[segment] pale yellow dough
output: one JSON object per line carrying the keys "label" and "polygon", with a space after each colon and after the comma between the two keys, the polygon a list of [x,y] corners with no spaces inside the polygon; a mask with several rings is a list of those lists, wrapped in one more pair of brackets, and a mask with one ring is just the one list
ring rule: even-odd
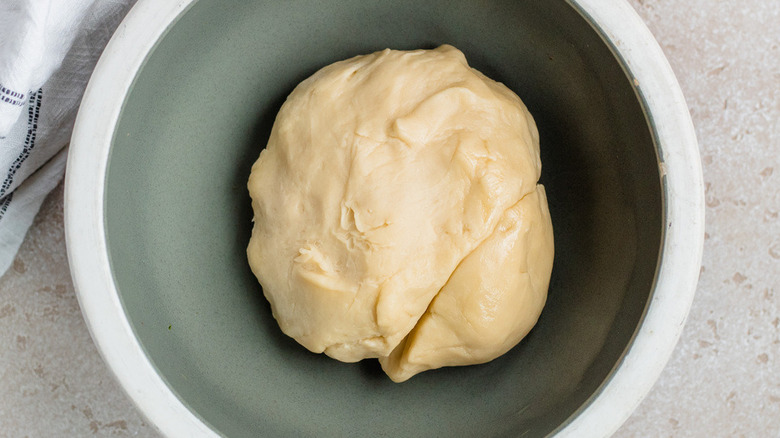
{"label": "pale yellow dough", "polygon": [[537,184],[541,171],[538,130],[522,101],[507,88],[469,67],[461,51],[446,45],[433,50],[401,51],[387,50],[338,62],[323,68],[297,86],[279,111],[268,143],[252,169],[248,185],[256,220],[247,252],[251,268],[259,280],[281,329],[308,349],[347,362],[376,357],[392,380],[401,382],[426,369],[487,362],[505,353],[520,341],[537,321],[545,301],[553,259],[553,235],[544,188]]}

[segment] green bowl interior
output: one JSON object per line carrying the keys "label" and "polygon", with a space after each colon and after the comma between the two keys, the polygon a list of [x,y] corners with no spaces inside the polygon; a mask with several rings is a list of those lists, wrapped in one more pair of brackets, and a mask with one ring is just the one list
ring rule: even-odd
{"label": "green bowl interior", "polygon": [[[220,433],[230,437],[279,436],[541,436],[556,430],[596,393],[620,359],[639,324],[652,289],[662,234],[662,197],[653,138],[641,103],[619,60],[587,21],[567,1],[350,1],[333,2],[200,0],[177,21],[148,57],[128,95],[113,139],[105,190],[106,228],[112,269],[124,309],[142,347],[167,384],[193,412]],[[541,134],[543,174],[555,230],[556,256],[548,302],[537,327],[511,352],[488,364],[426,372],[401,385],[390,382],[374,360],[349,365],[310,353],[280,332],[244,257],[253,218],[246,183],[251,166],[266,142],[277,110],[293,87],[325,64],[388,47],[398,49],[431,48],[444,43],[453,44],[465,53],[471,65],[519,93],[535,117]]]}

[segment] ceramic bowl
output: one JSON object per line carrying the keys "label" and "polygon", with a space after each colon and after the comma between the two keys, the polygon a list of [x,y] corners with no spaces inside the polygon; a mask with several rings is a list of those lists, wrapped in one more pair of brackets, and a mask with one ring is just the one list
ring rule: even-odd
{"label": "ceramic bowl", "polygon": [[[85,318],[105,360],[138,408],[166,435],[186,437],[323,436],[607,436],[617,429],[654,383],[677,341],[696,287],[703,236],[703,194],[697,144],[683,97],[664,55],[634,11],[623,1],[580,0],[518,1],[501,0],[286,2],[231,0],[140,0],[117,30],[98,65],[84,97],[72,140],[66,182],[66,230],[72,273]],[[535,117],[541,136],[543,175],[555,230],[556,256],[547,305],[535,330],[508,354],[488,364],[428,371],[402,384],[391,383],[373,360],[349,365],[310,353],[280,332],[244,257],[253,218],[246,186],[250,168],[266,141],[277,110],[294,86],[319,68],[337,60],[382,49],[432,48],[446,42],[464,51],[471,65],[519,93]]]}

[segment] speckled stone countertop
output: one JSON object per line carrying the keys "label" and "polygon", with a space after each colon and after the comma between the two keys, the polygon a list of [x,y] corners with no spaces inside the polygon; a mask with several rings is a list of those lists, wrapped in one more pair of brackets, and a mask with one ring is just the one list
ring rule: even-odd
{"label": "speckled stone countertop", "polygon": [[[686,328],[669,363],[653,390],[616,435],[620,437],[780,437],[780,196],[780,0],[630,0],[662,45],[687,98],[699,138],[706,186],[707,231],[699,286]],[[80,312],[69,276],[63,231],[61,186],[46,201],[9,272],[0,279],[0,437],[132,436],[157,437],[156,431],[140,416],[106,368],[90,338]]]}

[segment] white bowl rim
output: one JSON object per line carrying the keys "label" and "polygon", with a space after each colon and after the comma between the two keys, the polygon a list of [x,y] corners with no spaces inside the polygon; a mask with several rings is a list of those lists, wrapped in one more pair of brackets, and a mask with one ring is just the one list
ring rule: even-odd
{"label": "white bowl rim", "polygon": [[[641,19],[626,1],[566,0],[587,19],[622,62],[646,108],[655,137],[664,198],[664,237],[655,285],[640,326],[628,348],[603,384],[580,409],[552,434],[558,437],[602,437],[612,435],[631,414],[652,387],[669,359],[680,335],[693,300],[701,261],[704,231],[704,195],[701,166],[694,128],[681,89],[663,52]],[[65,230],[71,273],[85,320],[99,351],[124,389],[140,410],[160,432],[168,436],[215,437],[220,436],[181,401],[158,374],[136,338],[120,301],[109,263],[104,222],[104,183],[112,138],[125,96],[148,54],[167,31],[196,0],[139,0],[118,28],[99,61],[84,95],[73,133],[67,166],[65,188]]]}

